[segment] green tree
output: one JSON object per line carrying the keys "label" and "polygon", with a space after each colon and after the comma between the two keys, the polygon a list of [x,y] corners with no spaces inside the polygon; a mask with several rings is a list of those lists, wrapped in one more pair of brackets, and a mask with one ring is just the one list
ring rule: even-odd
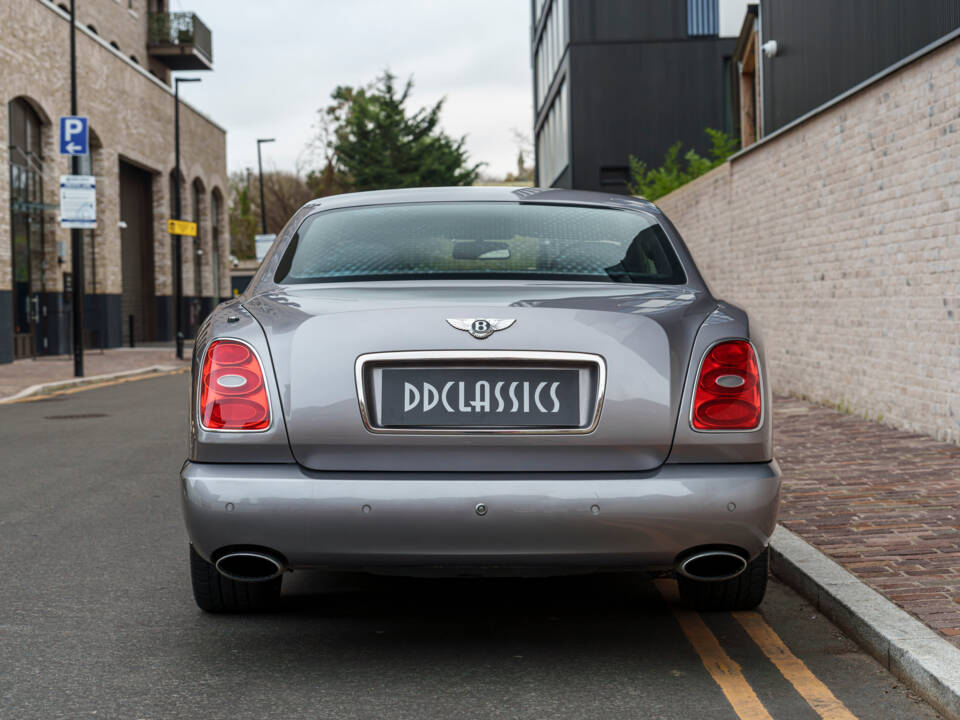
{"label": "green tree", "polygon": [[[278,233],[297,210],[314,197],[312,191],[298,172],[273,170],[263,173],[264,194],[266,207],[267,233]],[[254,198],[259,200],[259,184],[255,177],[251,185],[251,192],[255,193]],[[259,222],[259,207],[257,217]]]}
{"label": "green tree", "polygon": [[650,168],[633,155],[629,155],[630,173],[633,181],[627,184],[630,192],[650,200],[655,200],[671,192],[686,183],[720,165],[738,149],[738,141],[722,131],[709,128],[705,130],[711,144],[707,158],[700,155],[693,149],[688,150],[683,156],[685,167],[681,164],[680,157],[682,144],[679,140],[668,149],[662,165],[656,168]]}
{"label": "green tree", "polygon": [[[261,232],[260,190],[258,175],[235,171],[230,177],[230,217],[231,251],[240,259],[255,258],[255,235]],[[276,233],[302,205],[314,197],[312,190],[297,172],[271,170],[263,173],[264,195],[267,211],[267,232]]]}
{"label": "green tree", "polygon": [[239,258],[243,259],[255,257],[254,236],[258,231],[258,217],[251,206],[250,197],[250,192],[245,175],[241,172],[233,172],[229,179],[230,196],[229,209],[229,218],[231,245],[231,252]]}
{"label": "green tree", "polygon": [[373,84],[362,88],[339,86],[332,94],[333,103],[322,112],[319,142],[328,151],[325,169],[308,174],[307,181],[313,191],[322,194],[347,190],[365,190],[429,186],[470,185],[476,181],[482,163],[470,164],[464,137],[453,139],[438,127],[444,99],[430,107],[408,114],[406,107],[413,88],[412,77],[399,91],[394,75],[386,70]]}

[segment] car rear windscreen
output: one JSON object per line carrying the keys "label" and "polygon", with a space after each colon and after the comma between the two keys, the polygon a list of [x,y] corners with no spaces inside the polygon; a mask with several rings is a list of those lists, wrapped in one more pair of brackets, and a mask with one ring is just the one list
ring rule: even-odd
{"label": "car rear windscreen", "polygon": [[275,277],[281,284],[352,281],[462,278],[467,279],[548,279],[673,284],[685,283],[683,268],[661,226],[648,214],[624,210],[560,205],[542,205],[499,202],[448,202],[359,207],[320,212],[305,219],[281,259]]}

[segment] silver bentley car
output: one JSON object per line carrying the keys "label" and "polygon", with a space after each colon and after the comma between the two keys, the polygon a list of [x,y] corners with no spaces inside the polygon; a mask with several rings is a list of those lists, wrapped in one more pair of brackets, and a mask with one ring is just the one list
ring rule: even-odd
{"label": "silver bentley car", "polygon": [[762,601],[767,580],[769,538],[775,526],[780,494],[779,469],[772,456],[770,397],[761,338],[743,310],[712,296],[676,229],[651,202],[625,196],[536,188],[442,188],[368,192],[321,198],[302,207],[282,230],[244,294],[218,307],[199,330],[194,349],[189,454],[180,474],[195,600],[204,611],[261,611],[278,599],[284,573],[309,568],[419,574],[485,575],[590,572],[603,570],[676,572],[682,598],[697,609],[745,609]]}

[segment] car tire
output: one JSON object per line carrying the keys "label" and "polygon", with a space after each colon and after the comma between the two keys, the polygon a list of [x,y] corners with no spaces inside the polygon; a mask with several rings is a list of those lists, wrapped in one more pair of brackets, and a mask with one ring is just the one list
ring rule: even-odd
{"label": "car tire", "polygon": [[253,613],[269,611],[276,605],[281,591],[282,577],[260,582],[238,582],[222,576],[214,565],[201,557],[191,544],[190,549],[190,564],[192,585],[195,602],[200,609],[210,613]]}
{"label": "car tire", "polygon": [[769,551],[766,547],[758,556],[748,563],[746,568],[737,576],[727,580],[710,582],[695,580],[678,575],[678,588],[681,601],[698,611],[725,611],[748,610],[756,607],[763,599],[766,591],[769,569]]}

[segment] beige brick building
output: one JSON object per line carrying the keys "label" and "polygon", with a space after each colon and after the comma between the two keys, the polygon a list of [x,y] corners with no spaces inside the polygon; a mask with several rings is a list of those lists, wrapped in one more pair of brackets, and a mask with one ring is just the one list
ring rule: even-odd
{"label": "beige brick building", "polygon": [[657,201],[683,234],[714,294],[745,307],[763,331],[774,388],[952,442],[960,442],[960,37],[947,41],[733,157],[731,161]]}
{"label": "beige brick building", "polygon": [[[170,69],[212,69],[212,43],[207,28],[191,13],[168,13],[165,0],[85,0],[77,3],[76,53],[79,114],[90,118],[91,150],[83,165],[97,180],[97,228],[84,232],[85,340],[88,346],[115,346],[127,342],[131,315],[135,341],[171,340],[175,328],[173,242],[165,227],[174,207],[174,100]],[[63,287],[72,275],[69,231],[59,228],[59,176],[70,172],[69,158],[59,155],[58,117],[70,114],[69,5],[39,0],[5,0],[0,5],[0,92],[0,202],[5,210],[0,215],[0,363],[22,356],[69,352],[72,304]],[[180,100],[182,217],[199,222],[199,238],[182,238],[183,324],[188,337],[213,305],[229,295],[226,144],[224,129]],[[190,93],[202,92],[202,86],[190,85]]]}

